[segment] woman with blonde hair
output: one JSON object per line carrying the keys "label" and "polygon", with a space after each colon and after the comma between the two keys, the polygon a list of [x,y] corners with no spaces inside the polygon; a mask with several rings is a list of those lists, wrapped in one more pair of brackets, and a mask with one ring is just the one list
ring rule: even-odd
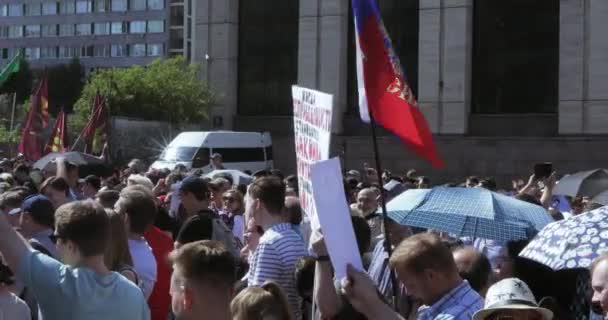
{"label": "woman with blonde hair", "polygon": [[105,210],[109,217],[111,226],[110,244],[105,253],[105,262],[107,267],[112,271],[117,272],[124,276],[135,284],[139,284],[138,276],[133,267],[133,261],[129,250],[128,243],[127,231],[124,216],[110,209]]}
{"label": "woman with blonde hair", "polygon": [[220,215],[224,220],[224,221],[231,230],[235,238],[239,240],[241,247],[244,242],[245,223],[244,214],[245,209],[244,196],[237,189],[231,189],[222,194],[222,199],[223,207]]}
{"label": "woman with blonde hair", "polygon": [[230,306],[233,320],[294,320],[292,312],[286,296],[277,283],[271,281],[267,281],[260,287],[249,287],[239,293],[233,300]]}

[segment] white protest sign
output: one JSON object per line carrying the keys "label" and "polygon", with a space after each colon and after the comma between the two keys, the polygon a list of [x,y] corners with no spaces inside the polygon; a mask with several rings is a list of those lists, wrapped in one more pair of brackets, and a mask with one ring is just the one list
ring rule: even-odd
{"label": "white protest sign", "polygon": [[342,279],[346,277],[346,273],[347,265],[350,264],[358,270],[364,270],[351,220],[350,211],[346,200],[339,158],[332,158],[332,159],[318,162],[312,165],[312,183],[314,190],[322,190],[322,192],[315,192],[314,196],[318,217],[325,243],[333,266],[335,271],[336,279]]}
{"label": "white protest sign", "polygon": [[311,165],[318,161],[329,159],[332,118],[333,96],[328,94],[296,86],[292,86],[294,110],[294,123],[295,143],[299,189],[299,195],[302,209],[310,219],[312,230],[318,230],[319,226],[315,208],[313,193],[313,189],[310,182],[311,171]]}

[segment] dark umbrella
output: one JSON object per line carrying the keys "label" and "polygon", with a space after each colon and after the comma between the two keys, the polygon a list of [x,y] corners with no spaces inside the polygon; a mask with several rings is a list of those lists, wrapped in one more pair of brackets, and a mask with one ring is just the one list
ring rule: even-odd
{"label": "dark umbrella", "polygon": [[579,196],[594,197],[603,191],[608,190],[608,170],[604,169],[595,169],[595,170],[579,172],[574,174],[568,175],[563,177],[556,186],[553,193],[557,195],[565,195],[575,197]]}
{"label": "dark umbrella", "polygon": [[56,173],[56,158],[63,157],[68,162],[79,167],[79,175],[82,177],[92,173],[101,176],[109,175],[109,169],[105,162],[101,159],[92,155],[79,152],[67,152],[63,153],[50,153],[34,163],[33,168],[52,173]]}

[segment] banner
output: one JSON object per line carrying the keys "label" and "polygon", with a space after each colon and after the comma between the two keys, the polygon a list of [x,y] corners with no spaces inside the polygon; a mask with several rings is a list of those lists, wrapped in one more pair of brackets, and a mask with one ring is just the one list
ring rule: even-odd
{"label": "banner", "polygon": [[294,122],[295,146],[297,161],[297,168],[299,188],[299,195],[302,209],[309,218],[311,222],[312,230],[319,230],[319,223],[314,202],[313,190],[311,182],[311,167],[315,162],[329,159],[330,143],[332,123],[333,96],[328,94],[296,86],[292,86],[294,110]]}

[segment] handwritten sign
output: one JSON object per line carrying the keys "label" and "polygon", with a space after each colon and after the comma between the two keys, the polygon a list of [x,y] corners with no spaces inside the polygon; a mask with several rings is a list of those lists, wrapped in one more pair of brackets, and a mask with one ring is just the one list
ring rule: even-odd
{"label": "handwritten sign", "polygon": [[311,226],[313,230],[319,230],[319,225],[314,202],[313,190],[311,182],[311,167],[315,162],[329,159],[330,144],[332,120],[333,96],[328,94],[296,86],[292,86],[294,110],[294,121],[295,143],[297,162],[297,167],[299,186],[299,193],[302,209],[308,216],[311,222]]}

